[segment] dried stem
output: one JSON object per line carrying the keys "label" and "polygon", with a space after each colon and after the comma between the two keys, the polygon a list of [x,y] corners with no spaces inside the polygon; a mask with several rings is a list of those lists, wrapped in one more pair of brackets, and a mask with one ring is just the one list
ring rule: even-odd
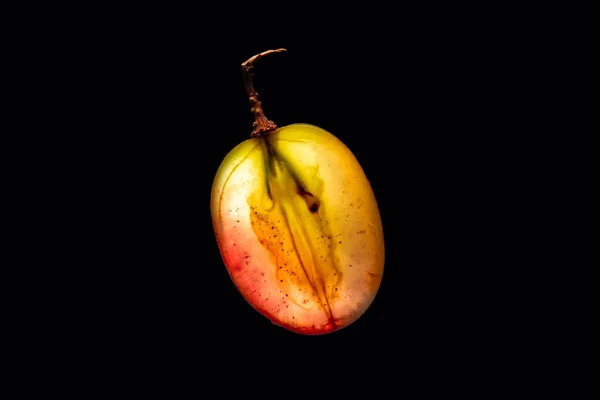
{"label": "dried stem", "polygon": [[261,103],[258,98],[258,94],[254,88],[252,78],[252,73],[253,63],[260,58],[268,54],[286,51],[287,50],[283,48],[268,50],[253,56],[243,63],[241,64],[244,75],[244,82],[251,106],[251,110],[255,116],[255,121],[253,124],[253,130],[251,134],[252,137],[258,137],[274,131],[277,129],[277,125],[273,122],[267,119],[262,109]]}

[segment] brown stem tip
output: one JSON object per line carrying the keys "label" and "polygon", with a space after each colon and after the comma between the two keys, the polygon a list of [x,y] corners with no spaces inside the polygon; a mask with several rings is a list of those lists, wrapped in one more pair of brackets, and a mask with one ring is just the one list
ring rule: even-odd
{"label": "brown stem tip", "polygon": [[258,137],[274,131],[277,129],[277,125],[273,122],[267,119],[262,109],[261,103],[258,98],[258,94],[254,88],[252,78],[252,73],[251,71],[254,66],[253,63],[266,55],[285,51],[287,50],[283,48],[268,50],[253,56],[243,63],[241,64],[244,75],[244,82],[251,106],[251,110],[255,116],[255,121],[253,124],[253,130],[251,134],[252,137]]}

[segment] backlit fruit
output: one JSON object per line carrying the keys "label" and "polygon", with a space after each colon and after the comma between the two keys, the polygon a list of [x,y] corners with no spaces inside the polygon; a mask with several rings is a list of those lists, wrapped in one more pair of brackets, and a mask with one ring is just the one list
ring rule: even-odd
{"label": "backlit fruit", "polygon": [[265,117],[251,80],[252,63],[264,55],[285,50],[279,48],[256,55],[243,64],[247,89],[256,119],[251,137],[238,145],[225,157],[216,174],[211,193],[211,214],[217,241],[225,265],[234,284],[250,305],[277,325],[300,334],[324,334],[343,328],[357,320],[371,304],[380,286],[384,267],[384,245],[382,225],[375,196],[361,166],[351,151],[331,133],[310,124],[294,124],[279,128]]}

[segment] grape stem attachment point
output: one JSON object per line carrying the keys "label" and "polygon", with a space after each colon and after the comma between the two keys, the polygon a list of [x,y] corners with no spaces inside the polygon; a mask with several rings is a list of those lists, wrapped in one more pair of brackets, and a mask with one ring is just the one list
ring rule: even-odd
{"label": "grape stem attachment point", "polygon": [[274,122],[266,118],[261,103],[258,98],[258,94],[253,86],[252,75],[253,63],[266,55],[285,51],[287,50],[283,48],[268,50],[253,56],[243,63],[241,65],[244,75],[243,74],[246,91],[248,95],[251,106],[251,110],[255,116],[255,120],[253,124],[253,130],[251,134],[253,138],[262,136],[274,131],[278,128]]}

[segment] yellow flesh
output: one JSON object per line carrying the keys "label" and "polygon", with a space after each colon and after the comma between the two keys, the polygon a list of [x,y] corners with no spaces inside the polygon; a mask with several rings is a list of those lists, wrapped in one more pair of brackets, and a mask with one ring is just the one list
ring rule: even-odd
{"label": "yellow flesh", "polygon": [[345,145],[325,130],[306,124],[295,124],[281,128],[266,137],[243,141],[227,155],[220,167],[214,181],[211,199],[213,224],[223,259],[233,281],[240,292],[253,307],[277,324],[298,332],[310,334],[325,333],[348,325],[360,317],[373,300],[381,281],[384,262],[384,247],[382,225],[374,194],[357,160]]}

